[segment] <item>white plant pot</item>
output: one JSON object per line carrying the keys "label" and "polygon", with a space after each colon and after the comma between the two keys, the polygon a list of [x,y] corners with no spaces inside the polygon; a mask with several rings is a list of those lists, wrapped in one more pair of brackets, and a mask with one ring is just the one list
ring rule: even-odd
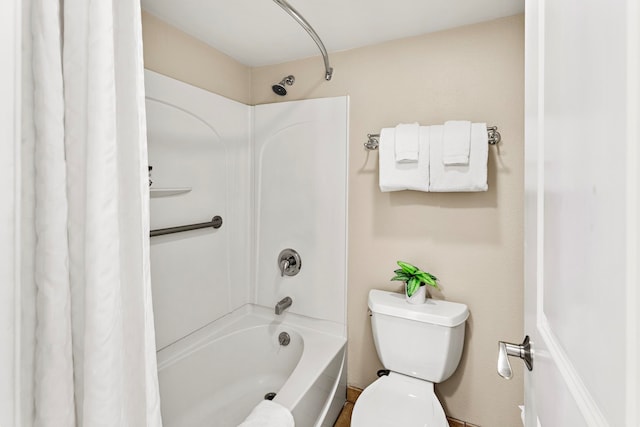
{"label": "white plant pot", "polygon": [[405,282],[405,297],[407,302],[411,304],[422,304],[426,302],[427,297],[427,293],[426,286],[420,286],[416,292],[410,297],[407,294],[407,285]]}

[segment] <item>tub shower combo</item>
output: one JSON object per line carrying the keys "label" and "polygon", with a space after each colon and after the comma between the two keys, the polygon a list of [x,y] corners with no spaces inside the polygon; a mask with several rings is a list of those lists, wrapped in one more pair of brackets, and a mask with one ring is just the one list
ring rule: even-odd
{"label": "tub shower combo", "polygon": [[159,377],[163,422],[166,427],[238,426],[262,399],[271,399],[291,411],[298,426],[331,426],[345,402],[346,384],[346,227],[348,98],[340,97],[251,106],[244,105],[147,70],[146,75],[149,164],[153,166],[153,184],[151,188],[151,263]]}

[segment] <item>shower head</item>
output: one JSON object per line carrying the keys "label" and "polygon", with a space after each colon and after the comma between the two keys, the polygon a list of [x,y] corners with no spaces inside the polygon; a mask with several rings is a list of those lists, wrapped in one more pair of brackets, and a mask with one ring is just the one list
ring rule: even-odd
{"label": "shower head", "polygon": [[279,83],[272,86],[272,90],[278,95],[281,96],[285,96],[287,93],[287,89],[286,91],[285,85],[287,85],[291,86],[295,82],[295,78],[293,75],[289,75],[281,80]]}
{"label": "shower head", "polygon": [[284,96],[287,94],[287,90],[286,89],[282,83],[280,83],[272,86],[272,90],[275,91],[273,92],[280,96]]}

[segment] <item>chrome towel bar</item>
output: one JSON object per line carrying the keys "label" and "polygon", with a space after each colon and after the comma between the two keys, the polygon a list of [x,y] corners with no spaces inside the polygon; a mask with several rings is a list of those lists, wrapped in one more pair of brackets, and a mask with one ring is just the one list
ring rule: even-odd
{"label": "chrome towel bar", "polygon": [[214,216],[211,221],[207,222],[166,228],[153,230],[150,231],[150,237],[152,237],[182,232],[211,227],[217,229],[221,227],[223,222],[222,217],[218,216]]}
{"label": "chrome towel bar", "polygon": [[[501,135],[498,131],[496,126],[487,126],[488,140],[488,145],[494,145],[498,144],[501,140]],[[366,150],[374,150],[378,149],[379,145],[379,134],[367,134],[367,142],[363,143]]]}

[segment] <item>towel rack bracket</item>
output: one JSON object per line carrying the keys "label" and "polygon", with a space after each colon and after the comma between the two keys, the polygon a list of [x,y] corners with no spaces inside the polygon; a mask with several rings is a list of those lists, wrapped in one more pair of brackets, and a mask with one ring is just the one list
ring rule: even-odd
{"label": "towel rack bracket", "polygon": [[498,131],[496,126],[489,126],[491,127],[487,127],[488,137],[488,144],[491,145],[496,145],[501,142],[501,135]]}
{"label": "towel rack bracket", "polygon": [[379,134],[367,134],[367,140],[364,144],[365,149],[370,150],[374,150],[378,149],[379,145]]}

